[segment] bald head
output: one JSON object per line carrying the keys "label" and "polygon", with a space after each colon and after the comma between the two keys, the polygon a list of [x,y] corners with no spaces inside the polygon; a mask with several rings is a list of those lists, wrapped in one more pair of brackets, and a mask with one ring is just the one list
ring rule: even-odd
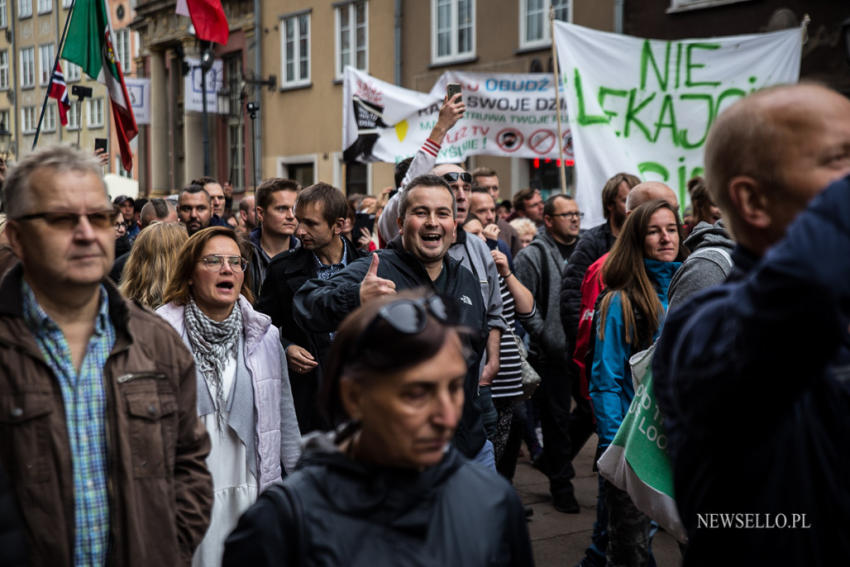
{"label": "bald head", "polygon": [[784,235],[785,228],[810,200],[831,182],[850,173],[850,100],[836,92],[817,84],[799,84],[767,88],[741,99],[720,114],[710,130],[705,147],[705,178],[712,199],[722,211],[737,239],[755,253],[760,254]]}
{"label": "bald head", "polygon": [[639,206],[649,201],[659,199],[667,201],[673,208],[678,210],[678,200],[674,191],[669,187],[663,183],[654,181],[650,181],[640,183],[632,188],[627,197],[626,208],[627,214]]}

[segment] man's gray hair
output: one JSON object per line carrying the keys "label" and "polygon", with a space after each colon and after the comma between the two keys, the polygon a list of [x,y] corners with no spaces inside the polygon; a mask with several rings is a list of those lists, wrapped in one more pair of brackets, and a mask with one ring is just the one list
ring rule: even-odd
{"label": "man's gray hair", "polygon": [[108,198],[108,191],[103,180],[102,167],[98,159],[92,154],[72,147],[68,145],[51,145],[27,155],[12,168],[3,185],[3,201],[9,219],[13,219],[26,213],[31,201],[30,178],[35,171],[41,169],[49,169],[56,173],[62,173],[72,171],[94,174],[100,181],[103,186],[104,194]]}

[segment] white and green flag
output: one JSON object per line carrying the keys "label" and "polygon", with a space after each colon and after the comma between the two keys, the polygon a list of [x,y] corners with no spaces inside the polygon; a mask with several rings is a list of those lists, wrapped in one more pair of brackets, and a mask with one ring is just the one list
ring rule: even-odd
{"label": "white and green flag", "polygon": [[687,201],[686,180],[703,172],[703,148],[708,130],[718,113],[737,100],[756,90],[770,85],[798,82],[803,34],[799,28],[769,33],[701,39],[653,40],[597,31],[571,24],[555,21],[555,39],[565,90],[575,156],[578,205],[586,215],[582,226],[593,226],[604,221],[600,197],[605,181],[618,172],[633,173],[645,180],[663,181],[676,191],[683,206]]}

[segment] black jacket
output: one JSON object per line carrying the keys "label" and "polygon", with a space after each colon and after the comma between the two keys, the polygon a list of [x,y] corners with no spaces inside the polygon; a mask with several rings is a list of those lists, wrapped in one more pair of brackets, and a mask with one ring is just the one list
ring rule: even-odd
{"label": "black jacket", "polygon": [[[484,351],[487,331],[486,316],[480,285],[471,272],[446,254],[443,267],[447,271],[447,287],[442,295],[456,301],[460,324],[473,332],[461,337],[470,351],[467,361],[468,372],[464,382],[465,399],[462,417],[453,442],[463,454],[471,458],[478,453],[486,440],[479,412],[473,403],[477,395],[480,361]],[[305,283],[295,295],[293,305],[295,322],[305,330],[315,333],[328,333],[334,331],[346,316],[360,305],[359,287],[369,268],[371,257],[364,257],[355,261],[328,280],[313,279]],[[377,251],[379,256],[378,277],[394,281],[397,290],[411,289],[423,287],[435,291],[434,285],[421,262],[401,247],[401,240],[398,236],[384,249]]]}
{"label": "black jacket", "polygon": [[588,267],[603,255],[608,252],[615,242],[615,238],[607,222],[583,233],[567,264],[562,281],[561,290],[561,319],[569,349],[574,349],[580,314],[581,294],[581,285]]}
{"label": "black jacket", "polygon": [[341,453],[329,436],[310,439],[295,474],[261,494],[258,500],[243,516],[225,543],[223,566],[319,565],[330,566],[465,566],[474,567],[510,565],[534,566],[522,505],[514,490],[499,476],[469,463],[455,449],[450,449],[440,463],[423,471],[370,466],[352,460]]}
{"label": "black jacket", "polygon": [[0,466],[0,551],[0,567],[22,567],[27,565],[26,556],[27,558],[26,534],[14,490],[3,468]]}
{"label": "black jacket", "polygon": [[[302,432],[308,432],[318,429],[326,429],[326,424],[320,415],[317,405],[317,396],[321,379],[321,370],[331,342],[328,332],[308,332],[297,325],[293,317],[293,299],[300,286],[317,275],[316,261],[313,252],[300,246],[274,257],[268,266],[261,292],[256,302],[255,309],[270,316],[274,325],[280,328],[281,343],[286,348],[293,344],[297,345],[308,350],[320,364],[315,371],[303,374],[290,373],[290,380],[298,421]],[[346,263],[350,263],[362,256],[353,246],[345,244]]]}

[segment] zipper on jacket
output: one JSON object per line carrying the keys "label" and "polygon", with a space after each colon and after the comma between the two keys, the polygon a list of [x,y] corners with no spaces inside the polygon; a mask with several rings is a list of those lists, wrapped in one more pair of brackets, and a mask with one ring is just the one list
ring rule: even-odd
{"label": "zipper on jacket", "polygon": [[130,381],[144,378],[165,379],[166,377],[163,373],[145,372],[141,373],[130,373],[119,376],[115,381],[119,384],[123,384]]}

